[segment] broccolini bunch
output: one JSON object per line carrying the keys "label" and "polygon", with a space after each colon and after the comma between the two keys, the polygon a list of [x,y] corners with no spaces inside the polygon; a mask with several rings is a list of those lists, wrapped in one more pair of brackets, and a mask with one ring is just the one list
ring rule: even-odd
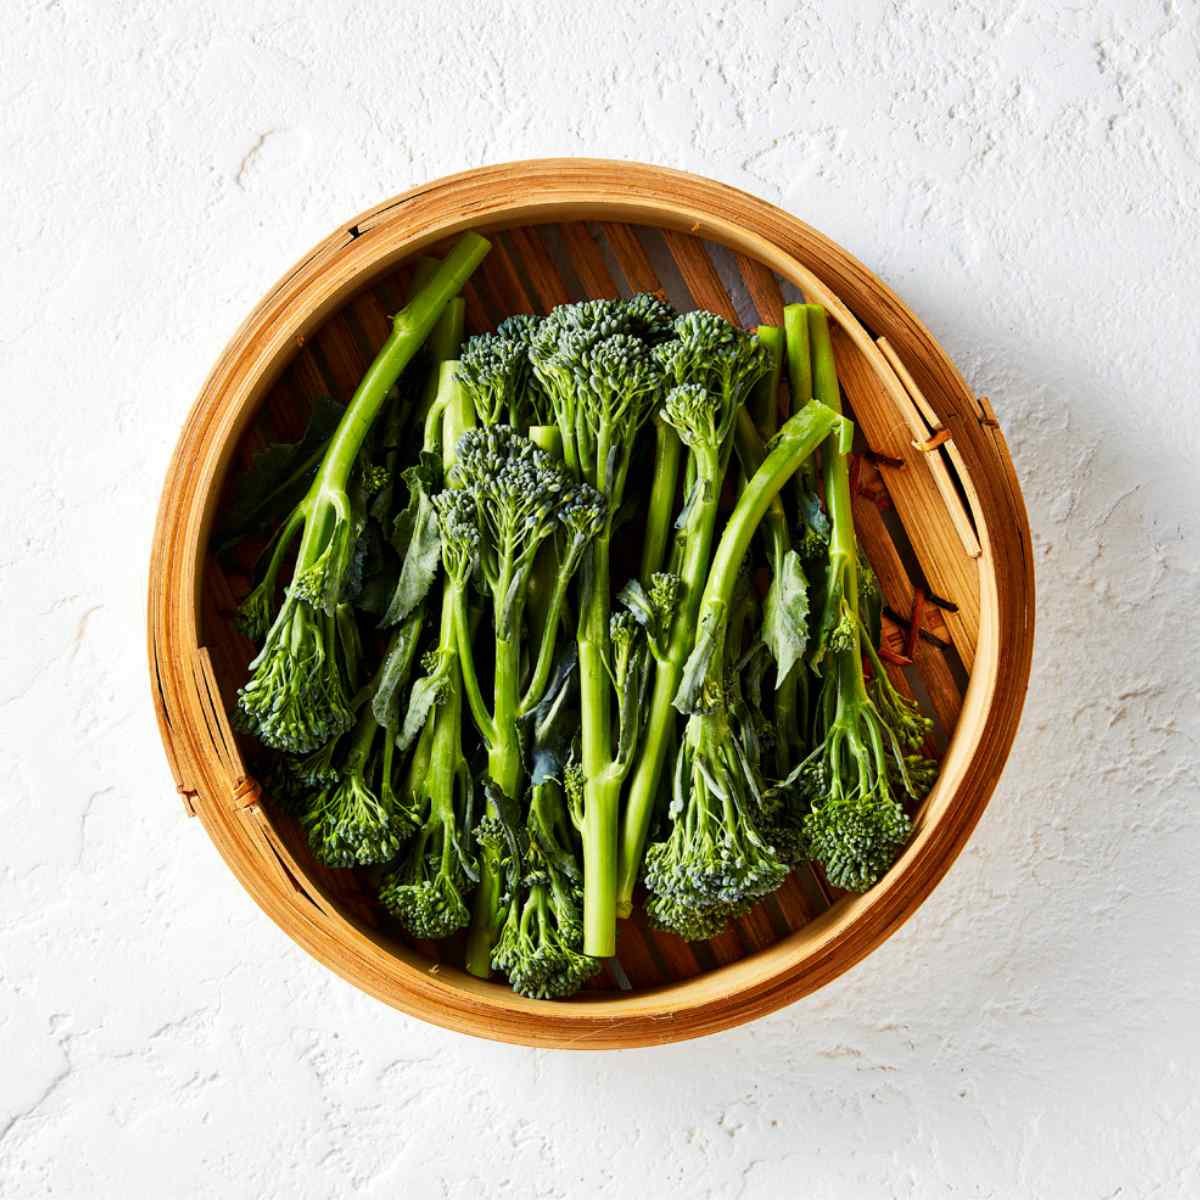
{"label": "broccolini bunch", "polygon": [[[452,298],[488,247],[469,235],[442,261],[419,264],[410,301],[325,445],[306,436],[271,495],[289,498],[262,574],[240,609],[241,627],[262,644],[238,697],[238,723],[283,759],[271,774],[321,864],[369,869],[383,907],[413,938],[444,939],[466,930],[464,965],[480,978],[499,970],[520,994],[559,1000],[578,991],[616,950],[617,916],[630,916],[642,884],[650,923],[692,939],[711,937],[779,886],[791,866],[815,858],[833,884],[860,891],[876,882],[900,853],[912,828],[905,804],[925,793],[936,768],[922,753],[930,723],[894,686],[878,657],[880,595],[855,541],[845,466],[852,428],[842,416],[825,315],[813,306],[788,306],[784,329],[743,330],[710,312],[678,313],[655,295],[561,305],[544,318],[521,313],[463,341],[463,302]],[[780,425],[780,385],[786,363],[794,414]],[[259,529],[267,505],[245,503],[243,519]]]}

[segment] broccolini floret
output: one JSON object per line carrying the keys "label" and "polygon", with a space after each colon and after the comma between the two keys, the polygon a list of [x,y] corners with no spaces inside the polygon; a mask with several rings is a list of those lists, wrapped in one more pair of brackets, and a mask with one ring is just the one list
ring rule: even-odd
{"label": "broccolini floret", "polygon": [[[345,617],[339,614],[357,535],[348,487],[363,441],[402,370],[418,350],[444,308],[488,251],[488,243],[475,234],[464,235],[406,307],[394,317],[392,331],[359,385],[335,430],[308,492],[281,527],[268,568],[270,592],[259,590],[246,610],[248,623],[258,632],[270,621],[262,648],[250,667],[250,677],[238,695],[240,724],[270,746],[295,753],[307,753],[348,728],[353,721],[351,691],[356,666]],[[297,537],[299,541],[292,579],[278,612],[273,611],[274,591],[284,556]]]}
{"label": "broccolini floret", "polygon": [[[932,724],[891,685],[860,614],[859,554],[854,529],[845,445],[835,446],[832,442],[824,448],[825,493],[832,528],[816,662],[823,675],[818,711],[817,746],[782,786],[798,786],[810,809],[802,822],[810,856],[822,864],[831,884],[863,892],[881,878],[904,846],[912,827],[901,801],[905,795],[918,799],[933,776],[927,760],[914,755]],[[807,315],[813,355],[814,390],[826,404],[841,408],[827,319],[822,309],[809,305]],[[865,652],[875,668],[869,688],[865,680],[862,661]]]}
{"label": "broccolini floret", "polygon": [[660,416],[675,432],[689,453],[689,475],[695,478],[679,519],[672,553],[682,599],[667,627],[666,643],[655,664],[654,683],[643,745],[633,773],[622,823],[617,904],[618,915],[629,915],[651,820],[674,730],[673,700],[694,641],[702,591],[709,566],[720,491],[731,444],[735,420],[751,389],[769,366],[768,354],[757,339],[712,313],[696,312],[679,316],[674,323],[675,340],[660,344],[653,353],[677,385],[667,393]]}
{"label": "broccolini floret", "polygon": [[600,969],[600,962],[582,953],[582,883],[558,781],[547,780],[532,787],[528,816],[520,846],[519,862],[513,863],[513,882],[503,907],[503,918],[492,956],[492,964],[506,975],[516,991],[531,998],[550,999],[571,996]]}
{"label": "broccolini floret", "polygon": [[715,551],[701,600],[696,644],[683,669],[674,705],[689,717],[676,759],[668,835],[645,852],[645,883],[651,894],[646,909],[652,920],[687,937],[712,928],[724,913],[726,917],[779,887],[787,870],[760,829],[761,792],[756,768],[736,721],[727,678],[726,648],[743,558],[768,506],[799,466],[836,427],[844,438],[846,424],[833,411],[814,401],[784,425],[761,465],[744,487]]}
{"label": "broccolini floret", "polygon": [[[583,836],[585,882],[584,949],[589,955],[610,956],[615,947],[617,829],[620,790],[632,762],[636,733],[627,728],[614,738],[614,676],[610,642],[610,545],[613,519],[621,504],[636,435],[653,413],[661,397],[663,374],[645,342],[628,332],[633,322],[621,301],[594,301],[557,308],[540,326],[530,351],[534,370],[546,394],[561,436],[563,457],[569,468],[605,498],[605,523],[584,555],[577,632],[582,734],[582,764],[586,779]],[[630,720],[640,716],[635,706],[623,705]]]}
{"label": "broccolini floret", "polygon": [[363,705],[343,759],[335,766],[333,757],[306,760],[308,781],[317,787],[310,795],[299,817],[315,857],[326,866],[338,868],[388,863],[417,826],[412,811],[397,797],[392,780],[392,755],[388,750],[389,734],[376,721],[369,705]]}
{"label": "broccolini floret", "polygon": [[[436,496],[444,574],[438,646],[425,657],[426,674],[413,685],[399,741],[405,746],[420,735],[408,775],[408,797],[418,828],[400,864],[385,878],[379,897],[385,906],[413,936],[440,939],[466,926],[471,918],[464,896],[479,874],[470,845],[474,782],[462,745],[462,673],[459,652],[458,623],[463,610],[463,597],[478,558],[478,534],[470,520],[467,504],[452,490]],[[446,393],[441,404],[445,466],[452,464],[454,447],[473,419],[473,411],[456,379],[454,367],[449,364],[440,377]]]}
{"label": "broccolini floret", "polygon": [[[452,488],[438,500],[453,512],[453,522],[443,525],[443,541],[453,541],[461,531],[469,531],[482,580],[491,598],[493,645],[491,704],[485,702],[478,680],[471,637],[466,632],[465,613],[460,613],[458,648],[470,710],[487,748],[489,778],[507,797],[517,800],[524,790],[519,720],[542,700],[559,630],[557,609],[587,545],[603,525],[604,501],[592,487],[573,479],[561,462],[506,425],[468,431],[459,442],[457,461],[448,478]],[[543,623],[541,644],[532,658],[537,665],[527,686],[522,687],[524,612],[530,575],[540,547],[557,533],[562,539],[555,593],[550,602],[555,614]],[[486,975],[498,916],[498,861],[486,847],[482,855],[482,875],[468,952],[468,969]]]}
{"label": "broccolini floret", "polygon": [[462,350],[457,376],[471,400],[481,425],[488,426],[504,423],[515,426],[521,423],[524,413],[523,385],[528,375],[528,361],[525,347],[521,343],[498,334],[483,333],[469,338]]}

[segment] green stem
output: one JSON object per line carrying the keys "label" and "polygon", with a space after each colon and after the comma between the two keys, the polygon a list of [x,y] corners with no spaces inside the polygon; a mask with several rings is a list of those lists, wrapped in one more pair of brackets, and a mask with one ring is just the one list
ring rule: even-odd
{"label": "green stem", "polygon": [[779,326],[761,325],[756,328],[757,339],[767,348],[770,359],[768,371],[756,383],[749,405],[756,426],[762,438],[767,441],[773,436],[778,426],[779,409],[778,405],[779,387],[782,374],[784,338],[784,332]]}
{"label": "green stem", "polygon": [[[559,581],[557,539],[550,538],[540,547],[529,579],[526,606],[530,644],[539,646],[537,663],[533,670],[534,681],[541,675],[545,656],[545,675],[548,679],[556,632],[549,624],[550,620],[557,624],[558,610],[551,614]],[[557,426],[530,426],[529,438],[543,450],[561,460],[562,438]],[[535,704],[539,697],[533,698],[534,693],[545,687],[545,678],[536,689],[532,679],[521,704],[522,713]]]}
{"label": "green stem", "polygon": [[[847,454],[849,447],[842,438],[843,449],[832,436],[823,454],[826,501],[831,523],[830,560],[840,560],[842,564],[846,602],[856,616],[858,611],[857,544],[853,521]],[[841,412],[841,401],[827,317],[823,309],[809,305],[808,320],[814,367],[814,387],[819,401],[836,412]]]}
{"label": "green stem", "polygon": [[584,567],[578,642],[580,690],[582,759],[585,782],[583,845],[584,871],[584,953],[600,957],[611,956],[615,950],[615,917],[617,822],[620,780],[614,778],[611,685],[609,677],[609,536],[605,532],[592,543]]}
{"label": "green stem", "polygon": [[686,661],[693,647],[701,595],[710,560],[720,489],[720,454],[700,451],[690,456],[695,462],[700,498],[692,510],[682,536],[681,566],[682,600],[673,621],[666,653],[656,664],[650,708],[644,727],[643,749],[633,773],[623,819],[619,850],[616,909],[621,918],[631,915],[633,891],[641,868],[642,858],[676,716],[673,703]]}
{"label": "green stem", "polygon": [[792,409],[797,412],[814,396],[808,315],[809,305],[798,303],[784,306],[784,327],[786,339],[788,375]]}
{"label": "green stem", "polygon": [[493,733],[488,745],[488,773],[490,778],[511,799],[519,798],[522,770],[518,729],[519,645],[516,637],[504,638],[496,637],[496,644],[493,695]]}
{"label": "green stem", "polygon": [[648,504],[640,574],[643,584],[649,586],[650,575],[662,569],[667,543],[670,536],[675,505],[682,445],[674,429],[660,416],[655,419],[656,438],[654,476]]}
{"label": "green stem", "polygon": [[490,744],[496,738],[491,714],[483,695],[475,664],[472,643],[472,633],[465,592],[459,589],[455,617],[455,643],[466,696],[472,717],[486,743]]}
{"label": "green stem", "polygon": [[[812,366],[811,335],[809,317],[812,310],[822,311],[817,306],[799,303],[784,306],[784,321],[787,364],[792,410],[797,411],[815,396]],[[797,475],[797,485],[802,497],[816,495],[817,474],[815,461],[806,463]]]}
{"label": "green stem", "polygon": [[477,234],[467,233],[461,238],[423,286],[392,320],[392,331],[359,384],[332,437],[327,455],[319,471],[315,487],[345,486],[361,445],[388,393],[403,369],[425,341],[449,301],[457,294],[489,250],[489,243]]}
{"label": "green stem", "polygon": [[[528,685],[519,705],[519,712],[522,716],[536,706],[542,699],[552,670],[559,626],[570,578],[565,572],[558,572],[555,576],[549,600],[536,623],[540,628],[535,632],[535,618],[531,615],[530,624],[531,632],[537,638],[538,652],[536,663]],[[548,549],[555,554],[550,563],[557,567],[556,547],[551,544],[542,548],[543,553]]]}
{"label": "green stem", "polygon": [[322,551],[345,505],[346,487],[361,446],[396,380],[427,338],[448,302],[455,296],[489,250],[489,242],[475,233],[466,233],[410,301],[392,319],[392,330],[359,384],[339,422],[304,502],[308,507],[309,515],[297,557],[296,574],[314,562]]}
{"label": "green stem", "polygon": [[[762,463],[748,481],[729,518],[713,558],[700,607],[699,623],[715,622],[719,626],[729,612],[740,566],[758,527],[771,504],[787,481],[830,433],[838,432],[840,445],[847,445],[853,427],[833,409],[814,400],[785,422]],[[719,666],[719,653],[714,668]]]}
{"label": "green stem", "polygon": [[434,407],[442,387],[440,367],[445,361],[457,360],[463,339],[465,316],[465,303],[460,297],[456,297],[447,304],[429,336],[426,346],[430,367],[416,415],[417,421],[427,424],[429,415]]}
{"label": "green stem", "polygon": [[351,774],[356,767],[361,769],[369,757],[376,735],[381,727],[375,719],[370,705],[366,704],[362,708],[352,734],[350,746],[346,754],[345,767],[347,774]]}
{"label": "green stem", "polygon": [[[435,727],[430,750],[430,761],[425,783],[430,799],[430,826],[440,819],[445,830],[453,830],[458,823],[454,808],[455,787],[462,758],[462,696],[458,672],[453,665],[448,673],[446,690],[432,718]],[[439,645],[453,646],[455,612],[458,606],[457,588],[448,583],[443,593]]]}
{"label": "green stem", "polygon": [[[853,517],[847,456],[849,445],[843,440],[840,446],[831,438],[823,453],[825,496],[831,527],[829,552],[830,562],[829,575],[831,580],[840,579],[844,601],[858,621],[858,552]],[[814,368],[814,388],[820,401],[837,412],[841,412],[841,401],[827,316],[821,307],[809,306],[808,321]],[[859,689],[863,690],[861,658],[857,651],[849,652],[858,664]]]}

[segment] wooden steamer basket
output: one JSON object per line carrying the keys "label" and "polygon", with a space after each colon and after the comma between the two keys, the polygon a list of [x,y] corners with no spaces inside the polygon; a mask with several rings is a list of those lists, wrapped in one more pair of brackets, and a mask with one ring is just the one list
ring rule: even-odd
{"label": "wooden steamer basket", "polygon": [[[1003,437],[986,398],[975,398],[943,350],[899,299],[854,258],[798,220],[755,198],[711,181],[650,166],[592,160],[545,160],[483,168],[428,184],[371,210],[318,245],[255,309],[217,363],[185,425],[166,480],[153,548],[149,601],[150,658],[155,705],[178,790],[254,900],[303,947],[354,984],[408,1013],[448,1028],[505,1041],[551,1047],[619,1048],[681,1040],[727,1028],[779,1008],[830,981],[878,945],[918,907],[963,848],[998,779],[1016,731],[1030,668],[1034,605],[1031,545],[1024,505]],[[251,652],[232,626],[234,592],[208,542],[226,479],[266,432],[296,437],[310,398],[323,393],[347,399],[401,301],[405,262],[469,228],[493,237],[494,248],[466,291],[469,327],[487,328],[511,311],[541,311],[568,299],[663,288],[675,303],[777,324],[791,288],[827,308],[834,326],[839,377],[863,444],[854,509],[860,540],[883,586],[892,649],[912,649],[916,667],[894,677],[935,716],[946,748],[937,783],[916,816],[912,842],[884,880],[864,896],[834,895],[817,873],[797,869],[783,889],[710,943],[690,944],[650,930],[639,920],[622,922],[618,960],[593,989],[568,1002],[531,1001],[433,958],[436,948],[404,941],[354,872],[333,872],[316,865],[291,820],[277,814],[247,771],[226,714]]]}

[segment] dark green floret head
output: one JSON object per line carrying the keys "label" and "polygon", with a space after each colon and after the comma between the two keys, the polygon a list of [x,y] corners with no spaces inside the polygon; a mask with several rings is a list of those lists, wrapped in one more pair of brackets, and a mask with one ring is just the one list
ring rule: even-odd
{"label": "dark green floret head", "polygon": [[670,305],[651,293],[638,293],[623,303],[628,332],[652,345],[674,337],[674,322],[678,314]]}
{"label": "dark green floret head", "polygon": [[476,519],[474,499],[462,489],[448,489],[433,497],[441,540],[443,562],[450,579],[459,586],[464,586],[471,574],[478,559],[480,543],[480,537]]}
{"label": "dark green floret head", "polygon": [[532,314],[515,314],[504,319],[497,327],[496,332],[500,337],[508,339],[517,343],[523,348],[527,350],[531,344],[542,322],[542,318]]}
{"label": "dark green floret head", "polygon": [[586,333],[601,338],[628,331],[629,321],[623,302],[611,299],[593,299],[558,306],[545,318],[537,331],[539,341],[548,335],[559,338],[571,333]]}
{"label": "dark green floret head", "polygon": [[329,867],[344,868],[383,864],[395,857],[405,839],[413,832],[413,826],[403,812],[389,811],[369,788],[359,772],[351,771],[338,783],[329,785],[315,794],[300,821],[307,834],[310,847],[318,861]]}
{"label": "dark green floret head", "polygon": [[340,736],[331,739],[315,751],[301,758],[287,760],[288,772],[295,780],[310,787],[320,788],[337,781],[339,774],[334,761],[336,752],[341,742]]}
{"label": "dark green floret head", "polygon": [[663,403],[662,416],[678,433],[681,441],[690,448],[718,447],[724,437],[722,406],[718,397],[700,383],[686,383],[675,386],[668,392]]}
{"label": "dark green floret head", "polygon": [[335,656],[337,633],[325,627],[331,620],[300,601],[290,601],[276,622],[262,650],[251,665],[251,677],[238,693],[239,726],[257,736],[266,746],[296,754],[307,754],[350,727],[354,718],[341,667]]}
{"label": "dark green floret head", "polygon": [[412,936],[432,940],[448,937],[469,924],[470,915],[461,893],[461,881],[439,870],[440,860],[435,856],[419,856],[422,861],[413,864],[411,860],[386,880],[380,892],[380,899],[390,914],[397,918]]}
{"label": "dark green floret head", "polygon": [[653,894],[647,897],[645,908],[646,915],[652,927],[674,934],[688,941],[708,940],[717,936],[725,930],[731,917],[741,914],[739,910],[722,905],[702,906],[671,894]]}
{"label": "dark green floret head", "polygon": [[569,491],[557,511],[557,519],[571,540],[580,539],[585,543],[598,534],[604,526],[607,514],[607,504],[603,496],[588,484],[579,482]]}
{"label": "dark green floret head", "polygon": [[516,340],[497,334],[484,333],[469,338],[461,352],[457,377],[472,402],[479,421],[486,426],[518,419],[522,403],[521,393],[526,367],[526,345]]}
{"label": "dark green floret head", "polygon": [[735,405],[743,401],[752,387],[770,368],[770,353],[755,335],[740,329],[712,312],[696,311],[679,315],[674,324],[675,340],[663,343],[654,351],[669,378],[676,383],[698,383],[725,399],[726,403]]}
{"label": "dark green floret head", "polygon": [[823,864],[828,879],[834,886],[857,892],[866,891],[882,878],[903,848],[911,832],[911,822],[902,808],[892,797],[871,793],[832,795],[808,814],[804,822],[810,856]]}

